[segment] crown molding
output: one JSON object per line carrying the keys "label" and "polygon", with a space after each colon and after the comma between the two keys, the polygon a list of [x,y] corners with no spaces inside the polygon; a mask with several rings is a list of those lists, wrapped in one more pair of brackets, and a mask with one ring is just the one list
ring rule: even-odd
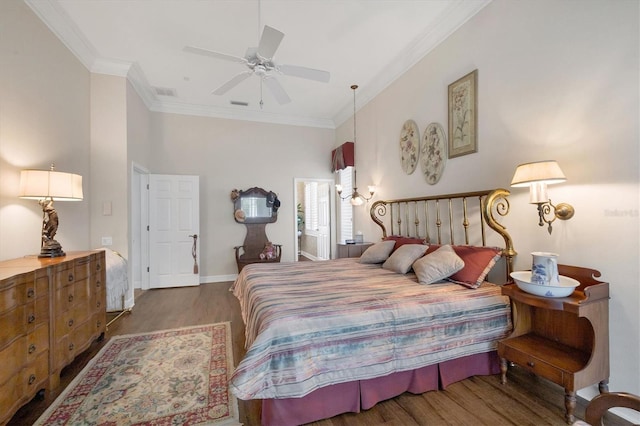
{"label": "crown molding", "polygon": [[231,108],[218,108],[209,106],[197,105],[176,101],[164,101],[157,102],[149,109],[155,112],[171,113],[196,116],[248,121],[296,126],[320,128],[335,129],[335,125],[332,119],[319,119],[310,117],[294,116],[282,114],[277,114],[261,111],[243,111]]}
{"label": "crown molding", "polygon": [[[241,111],[235,108],[227,108],[193,105],[159,98],[152,89],[139,66],[133,63],[100,57],[94,48],[56,0],[23,0],[34,12],[90,72],[126,77],[148,108],[152,111],[280,124],[334,129],[348,120],[353,115],[353,106],[350,102],[345,104],[333,118],[320,119],[254,111]],[[359,109],[373,99],[479,11],[491,2],[491,0],[470,1],[466,0],[456,0],[449,3],[442,19],[433,27],[419,36],[413,43],[398,54],[385,69],[358,91]]]}
{"label": "crown molding", "polygon": [[[442,18],[433,26],[416,38],[414,42],[401,51],[373,80],[367,83],[365,87],[360,87],[358,91],[358,110],[368,103],[415,65],[437,46],[493,0],[472,1],[458,0],[450,2]],[[333,118],[336,128],[345,123],[353,114],[353,104],[348,102]]]}

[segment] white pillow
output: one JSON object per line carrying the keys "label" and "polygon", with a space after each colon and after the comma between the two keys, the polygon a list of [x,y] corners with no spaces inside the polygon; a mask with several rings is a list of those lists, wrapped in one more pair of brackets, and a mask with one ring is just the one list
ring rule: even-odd
{"label": "white pillow", "polygon": [[450,245],[444,245],[435,251],[420,258],[413,263],[413,268],[419,282],[423,284],[430,284],[441,281],[450,276],[463,269],[465,265],[463,260],[459,257]]}
{"label": "white pillow", "polygon": [[416,260],[424,255],[428,248],[428,245],[422,244],[404,244],[394,251],[388,259],[384,263],[382,266],[385,269],[404,274],[410,270],[412,265]]}
{"label": "white pillow", "polygon": [[386,240],[374,244],[366,249],[362,254],[360,258],[360,263],[366,264],[370,264],[381,263],[388,259],[389,256],[393,250],[395,245],[395,241],[391,240]]}

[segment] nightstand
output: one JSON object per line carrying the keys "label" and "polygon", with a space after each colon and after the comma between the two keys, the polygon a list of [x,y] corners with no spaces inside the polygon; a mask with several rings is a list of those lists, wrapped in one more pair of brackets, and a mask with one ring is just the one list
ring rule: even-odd
{"label": "nightstand", "polygon": [[535,374],[565,387],[565,419],[569,425],[575,421],[574,412],[576,404],[576,391],[598,382],[600,393],[608,392],[609,366],[609,335],[608,312],[609,284],[593,279],[602,275],[597,270],[563,265],[558,265],[559,274],[579,280],[580,285],[570,296],[561,298],[549,298],[537,296],[524,292],[513,283],[502,286],[502,294],[511,297],[514,323],[514,329],[511,335],[498,343],[498,354],[501,360],[501,383],[506,384],[509,361],[514,363]]}
{"label": "nightstand", "polygon": [[365,250],[373,244],[369,242],[362,242],[364,243],[347,244],[341,243],[337,244],[337,258],[345,258],[360,257]]}

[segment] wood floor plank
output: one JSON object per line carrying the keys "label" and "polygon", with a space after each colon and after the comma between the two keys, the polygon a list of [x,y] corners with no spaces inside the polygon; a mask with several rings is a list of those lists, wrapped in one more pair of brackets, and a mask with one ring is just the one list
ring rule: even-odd
{"label": "wood floor plank", "polygon": [[[543,379],[537,378],[518,368],[509,370],[509,382],[505,385],[500,385],[499,376],[478,376],[450,385],[446,390],[426,392],[420,395],[404,394],[359,413],[347,413],[328,419],[313,423],[313,426],[427,426],[468,425],[564,425],[564,394],[563,389]],[[8,425],[15,426],[31,425],[112,336],[145,332],[203,324],[227,321],[231,322],[233,352],[236,365],[244,355],[244,328],[238,301],[229,290],[231,282],[203,284],[195,287],[149,290],[136,293],[136,303],[131,313],[125,314],[110,326],[103,342],[96,342],[61,373],[61,387],[46,393],[43,400],[35,399],[18,411]],[[261,409],[259,401],[239,401],[240,421],[246,426],[256,426],[260,424]],[[628,422],[613,416],[611,426],[630,426]],[[579,400],[575,415],[582,420],[584,413],[584,404]]]}

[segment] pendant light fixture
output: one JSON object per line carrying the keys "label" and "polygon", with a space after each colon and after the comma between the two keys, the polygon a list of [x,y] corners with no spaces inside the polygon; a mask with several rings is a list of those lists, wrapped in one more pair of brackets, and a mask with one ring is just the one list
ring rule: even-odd
{"label": "pendant light fixture", "polygon": [[[369,197],[359,194],[357,188],[356,171],[354,166],[354,171],[353,190],[350,196],[352,201],[350,201],[353,206],[360,206],[369,201],[373,196],[376,190],[375,186],[368,186]],[[352,85],[351,88],[353,91],[353,141],[355,146],[356,140],[356,90],[358,87],[358,85]],[[341,194],[343,189],[341,185],[337,184],[336,189],[338,195],[342,200],[349,198],[349,195],[342,197]]]}

